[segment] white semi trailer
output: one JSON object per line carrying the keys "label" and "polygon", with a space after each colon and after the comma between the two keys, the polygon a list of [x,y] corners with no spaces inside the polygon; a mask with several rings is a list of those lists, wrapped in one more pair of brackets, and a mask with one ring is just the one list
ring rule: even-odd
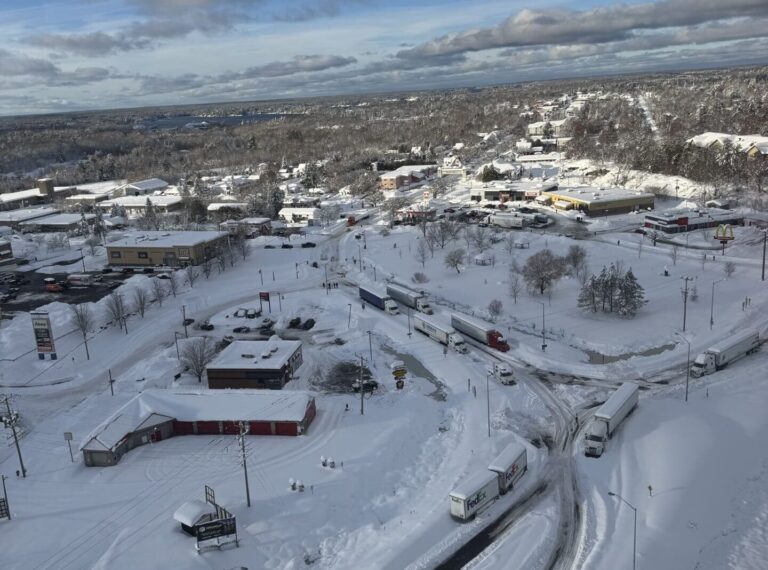
{"label": "white semi trailer", "polygon": [[396,284],[391,283],[386,286],[387,293],[394,300],[408,307],[427,314],[433,314],[433,311],[426,297],[421,293]]}
{"label": "white semi trailer", "polygon": [[698,377],[712,373],[723,368],[730,363],[742,357],[755,351],[759,347],[760,341],[759,332],[755,330],[746,330],[731,336],[727,339],[718,343],[696,357],[690,371],[692,376]]}
{"label": "white semi trailer", "polygon": [[526,219],[522,216],[515,213],[494,213],[487,217],[486,222],[499,227],[513,229],[523,229],[525,225]]}
{"label": "white semi trailer", "polygon": [[463,338],[452,326],[441,323],[435,319],[419,314],[415,314],[413,319],[414,329],[447,346],[452,348],[460,353],[468,353],[468,348]]}
{"label": "white semi trailer", "polygon": [[471,519],[482,509],[494,501],[499,495],[499,486],[497,473],[489,471],[481,471],[466,479],[449,494],[450,504],[450,514],[455,518],[463,521]]}
{"label": "white semi trailer", "polygon": [[596,412],[585,433],[584,448],[586,456],[599,457],[603,454],[607,440],[611,437],[617,428],[638,403],[638,385],[631,383],[623,383]]}
{"label": "white semi trailer", "polygon": [[504,494],[514,486],[527,470],[527,452],[525,447],[521,444],[516,442],[508,445],[494,461],[489,465],[488,469],[497,474],[497,479],[500,493]]}

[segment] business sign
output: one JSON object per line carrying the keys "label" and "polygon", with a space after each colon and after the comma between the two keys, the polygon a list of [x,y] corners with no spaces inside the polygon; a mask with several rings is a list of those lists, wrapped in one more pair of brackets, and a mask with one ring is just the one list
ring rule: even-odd
{"label": "business sign", "polygon": [[73,436],[72,432],[64,432],[64,440],[67,441],[71,441],[73,440]]}
{"label": "business sign", "polygon": [[395,378],[398,379],[405,377],[407,374],[407,370],[405,369],[397,369],[392,371],[392,373]]}
{"label": "business sign", "polygon": [[269,302],[270,300],[270,293],[268,292],[260,292],[259,295],[260,300]]}
{"label": "business sign", "polygon": [[5,498],[0,498],[0,518],[6,518],[10,520],[10,514],[7,501]]}
{"label": "business sign", "polygon": [[717,228],[714,235],[714,239],[719,241],[722,243],[729,241],[734,240],[734,236],[733,227],[727,224],[720,224]]}
{"label": "business sign", "polygon": [[230,518],[207,522],[194,526],[198,543],[204,541],[236,534],[236,518]]}
{"label": "business sign", "polygon": [[33,330],[38,353],[40,359],[44,359],[45,354],[50,354],[52,359],[56,359],[56,355],[50,320],[49,316],[47,312],[31,312]]}

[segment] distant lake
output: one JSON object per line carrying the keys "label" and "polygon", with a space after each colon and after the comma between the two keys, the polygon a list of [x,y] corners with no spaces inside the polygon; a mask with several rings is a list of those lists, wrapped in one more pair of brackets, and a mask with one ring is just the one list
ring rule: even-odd
{"label": "distant lake", "polygon": [[278,114],[252,114],[254,115],[232,116],[224,116],[210,117],[204,116],[184,115],[146,120],[136,124],[135,128],[156,129],[178,129],[182,128],[199,129],[228,126],[236,126],[278,119],[286,115]]}

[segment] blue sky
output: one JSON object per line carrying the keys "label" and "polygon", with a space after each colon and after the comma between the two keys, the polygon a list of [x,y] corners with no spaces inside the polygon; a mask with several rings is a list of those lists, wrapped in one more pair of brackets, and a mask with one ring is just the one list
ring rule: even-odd
{"label": "blue sky", "polygon": [[476,85],[598,74],[678,69],[768,62],[768,0],[689,0],[561,2],[550,0],[410,0],[2,0],[0,7],[0,115],[167,104],[260,99]]}

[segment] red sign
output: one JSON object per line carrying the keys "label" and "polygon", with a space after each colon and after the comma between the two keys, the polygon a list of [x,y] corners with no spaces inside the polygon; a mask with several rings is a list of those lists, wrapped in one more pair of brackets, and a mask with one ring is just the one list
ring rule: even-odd
{"label": "red sign", "polygon": [[270,296],[269,292],[260,292],[259,295],[260,300],[269,302],[268,301],[270,300]]}

